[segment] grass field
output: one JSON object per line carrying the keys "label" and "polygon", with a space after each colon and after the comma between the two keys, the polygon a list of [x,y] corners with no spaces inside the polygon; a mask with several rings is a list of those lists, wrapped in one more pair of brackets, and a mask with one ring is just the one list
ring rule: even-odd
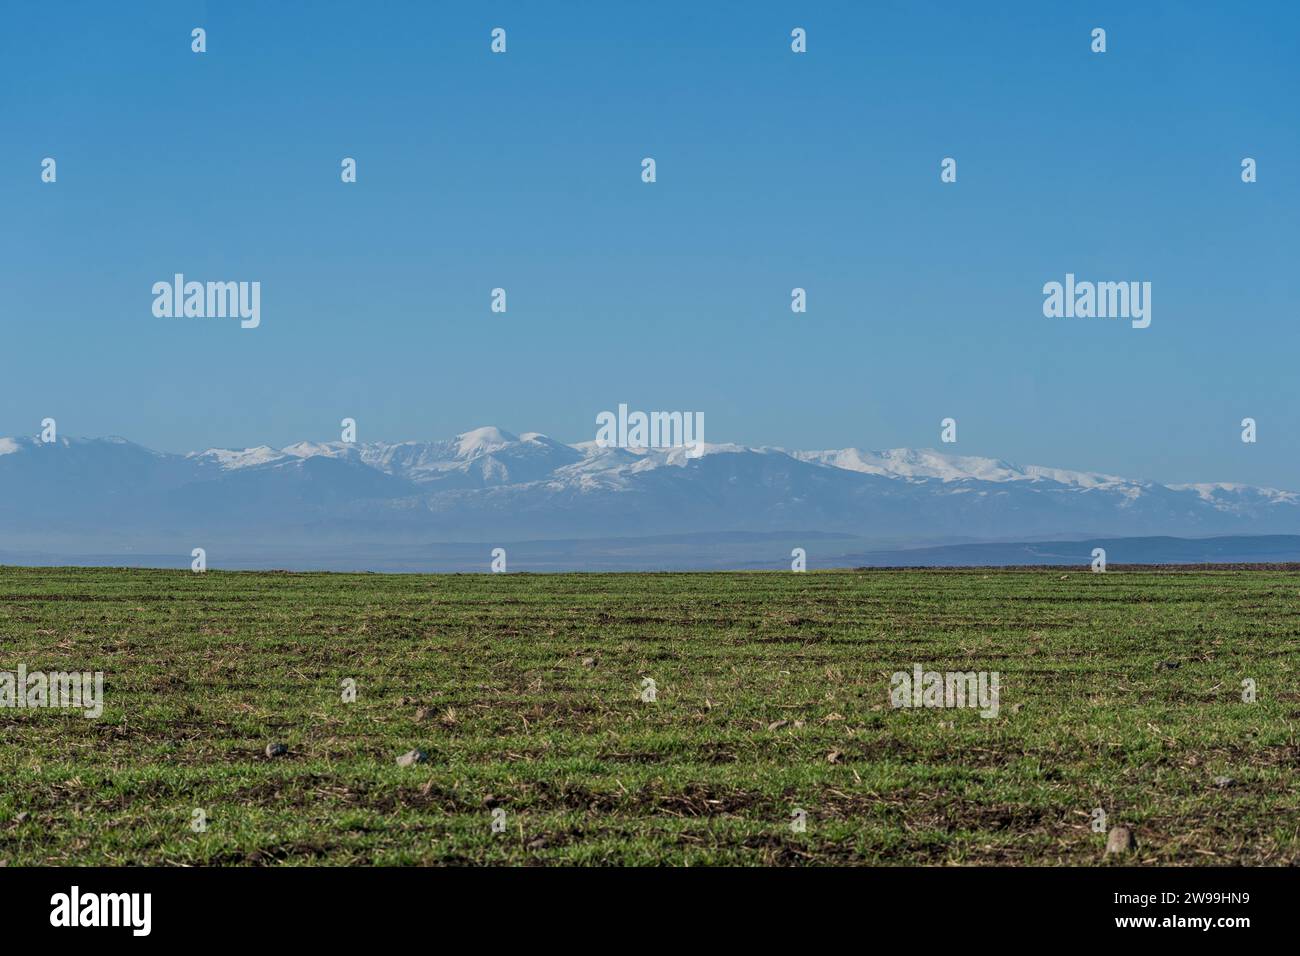
{"label": "grass field", "polygon": [[[1102,864],[1106,836],[1089,827],[1093,808],[1135,831],[1138,846],[1125,863],[1300,864],[1300,574],[1284,572],[888,571],[811,573],[401,576],[0,568],[0,670],[104,671],[106,705],[99,720],[60,710],[0,709],[0,860],[10,864]],[[973,710],[891,708],[890,674],[913,668],[1000,672],[1000,714],[987,720]],[[429,761],[399,768],[397,756],[418,747]],[[1244,678],[1258,682],[1257,702],[1242,701]],[[643,678],[654,679],[658,699],[642,701]],[[356,681],[357,701],[342,701],[344,679]],[[806,831],[793,832],[793,810],[806,811]],[[270,741],[289,745],[283,757],[263,753]],[[204,833],[191,828],[196,808],[207,816]]]}

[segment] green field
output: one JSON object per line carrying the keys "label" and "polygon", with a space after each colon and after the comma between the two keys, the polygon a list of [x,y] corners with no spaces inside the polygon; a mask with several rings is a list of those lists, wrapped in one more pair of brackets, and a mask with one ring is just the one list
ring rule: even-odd
{"label": "green field", "polygon": [[[52,709],[0,709],[0,863],[31,864],[1102,864],[1106,836],[1089,827],[1094,807],[1135,831],[1138,846],[1125,863],[1300,864],[1300,574],[1272,571],[878,571],[803,573],[411,576],[0,568],[0,671],[104,671],[106,707],[99,720]],[[889,676],[919,664],[932,670],[999,671],[1000,714],[987,720],[971,709],[892,709]],[[399,768],[397,756],[418,747],[428,762]],[[1242,701],[1245,678],[1257,681],[1258,700]],[[643,677],[655,681],[657,700],[642,701]],[[342,701],[344,679],[356,681],[357,701]],[[795,809],[807,812],[804,833],[791,829]],[[270,741],[289,745],[284,756],[265,756]],[[192,829],[195,809],[205,812],[206,831]]]}

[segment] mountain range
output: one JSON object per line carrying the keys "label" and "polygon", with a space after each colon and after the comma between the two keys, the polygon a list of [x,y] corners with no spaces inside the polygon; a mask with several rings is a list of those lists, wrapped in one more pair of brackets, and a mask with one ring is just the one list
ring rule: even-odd
{"label": "mountain range", "polygon": [[[519,435],[485,426],[439,442],[300,443],[281,448],[210,449],[183,455],[157,452],[120,438],[0,439],[0,562],[70,564],[89,554],[136,564],[143,554],[188,557],[191,547],[206,546],[215,566],[258,566],[417,569],[447,566],[435,556],[465,552],[465,570],[483,570],[487,545],[550,541],[555,567],[618,567],[620,550],[628,567],[720,567],[699,557],[707,552],[728,566],[788,566],[790,542],[835,541],[839,557],[994,543],[1106,538],[1300,535],[1300,493],[1228,483],[1173,485],[926,450],[863,451],[855,448],[812,451],[708,443],[697,458],[685,449],[634,449],[563,443],[536,432]],[[585,561],[598,552],[611,560]]]}

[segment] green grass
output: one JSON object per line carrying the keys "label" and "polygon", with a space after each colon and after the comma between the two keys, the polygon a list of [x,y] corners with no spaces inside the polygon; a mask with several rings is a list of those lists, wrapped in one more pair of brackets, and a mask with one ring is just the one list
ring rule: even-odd
{"label": "green grass", "polygon": [[[1299,864],[1300,575],[1285,572],[879,571],[814,573],[404,576],[0,568],[0,670],[104,670],[106,707],[98,721],[59,710],[0,709],[0,862],[30,864],[1102,864],[1105,837],[1089,827],[1093,807],[1135,830],[1141,864]],[[1000,672],[1000,716],[985,720],[972,710],[890,708],[890,674],[919,663],[930,669]],[[401,769],[395,758],[414,747],[428,752],[428,763]],[[657,682],[657,702],[640,701],[642,677]],[[1258,682],[1258,702],[1242,702],[1242,679]],[[793,809],[807,811],[807,831],[791,832]],[[343,679],[356,680],[358,701],[341,701]],[[491,808],[505,810],[506,832],[493,833]],[[196,807],[209,816],[206,833],[190,829]],[[269,741],[289,744],[286,757],[264,756]]]}

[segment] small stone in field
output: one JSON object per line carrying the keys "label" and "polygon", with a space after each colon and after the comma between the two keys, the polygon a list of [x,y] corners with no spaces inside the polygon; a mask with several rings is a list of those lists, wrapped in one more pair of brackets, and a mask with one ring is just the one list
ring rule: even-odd
{"label": "small stone in field", "polygon": [[287,754],[289,748],[285,744],[278,742],[267,743],[265,750],[265,755],[269,758],[279,757]]}
{"label": "small stone in field", "polygon": [[1213,778],[1213,784],[1217,787],[1223,788],[1232,786],[1235,782],[1233,778],[1226,776],[1217,776]]}
{"label": "small stone in field", "polygon": [[843,755],[839,750],[832,750],[827,755],[827,762],[833,764],[839,763]]}
{"label": "small stone in field", "polygon": [[420,721],[425,721],[434,719],[436,716],[436,712],[434,708],[425,706],[418,709],[416,713],[416,719]]}
{"label": "small stone in field", "polygon": [[1127,827],[1114,827],[1109,831],[1106,844],[1105,855],[1119,854],[1132,851],[1137,846],[1132,833]]}
{"label": "small stone in field", "polygon": [[594,668],[597,663],[596,659],[593,657],[587,657],[582,659],[581,664],[585,667]]}
{"label": "small stone in field", "polygon": [[397,758],[397,765],[401,767],[408,767],[419,763],[423,763],[427,761],[427,754],[417,749],[413,749],[403,754]]}

